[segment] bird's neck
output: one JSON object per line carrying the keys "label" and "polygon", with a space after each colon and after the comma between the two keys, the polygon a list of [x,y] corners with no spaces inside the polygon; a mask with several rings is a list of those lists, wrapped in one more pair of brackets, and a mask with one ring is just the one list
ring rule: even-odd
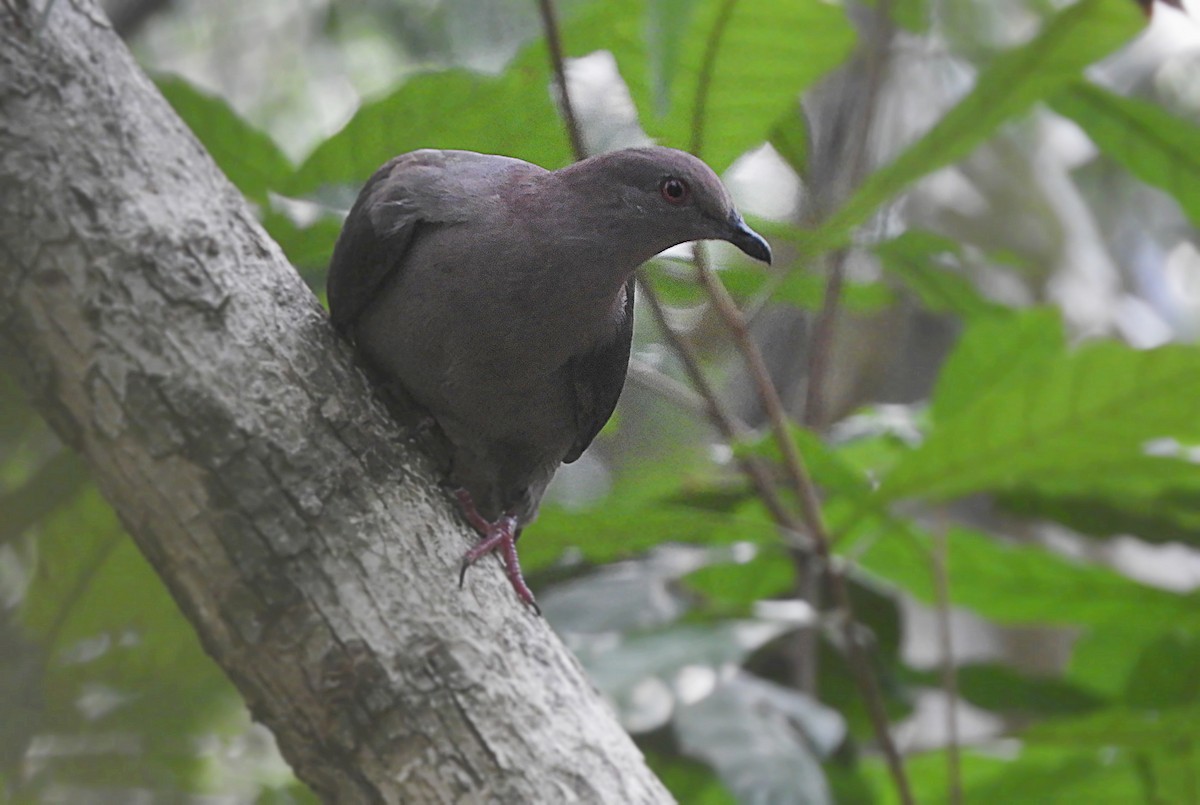
{"label": "bird's neck", "polygon": [[553,218],[569,230],[564,234],[592,259],[590,264],[605,269],[604,285],[615,292],[645,262],[675,243],[665,242],[662,227],[656,227],[649,211],[640,209],[618,183],[595,181],[595,174],[576,170],[582,163],[577,164],[546,176],[547,188],[542,200],[551,208],[546,212],[559,211]]}

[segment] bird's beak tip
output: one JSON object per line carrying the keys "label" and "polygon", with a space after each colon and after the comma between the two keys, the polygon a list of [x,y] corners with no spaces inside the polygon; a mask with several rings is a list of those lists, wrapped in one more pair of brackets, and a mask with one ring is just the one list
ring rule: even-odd
{"label": "bird's beak tip", "polygon": [[731,217],[732,232],[728,240],[747,255],[770,265],[772,261],[772,252],[769,244],[764,238],[748,226],[740,215],[735,212]]}

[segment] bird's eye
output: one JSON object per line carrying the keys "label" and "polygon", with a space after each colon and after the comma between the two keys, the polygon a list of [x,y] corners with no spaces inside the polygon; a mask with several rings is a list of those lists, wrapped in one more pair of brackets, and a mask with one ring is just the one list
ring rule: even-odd
{"label": "bird's eye", "polygon": [[668,177],[662,181],[660,188],[661,196],[669,203],[675,205],[680,205],[686,201],[688,196],[688,186],[683,180],[673,177]]}

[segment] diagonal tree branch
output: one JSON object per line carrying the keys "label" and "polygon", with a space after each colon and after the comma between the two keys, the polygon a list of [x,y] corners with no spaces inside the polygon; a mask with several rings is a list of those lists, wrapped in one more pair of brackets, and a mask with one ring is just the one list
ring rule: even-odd
{"label": "diagonal tree branch", "polygon": [[100,487],[201,636],[204,646],[240,689],[255,716],[271,728],[296,772],[326,800],[340,802],[665,802],[671,800],[575,661],[544,623],[517,604],[498,570],[477,574],[464,591],[454,584],[457,563],[469,540],[420,455],[408,447],[335,336],[316,300],[261,229],[238,194],[144,76],[91,0],[56,2],[40,30],[27,18],[34,4],[0,4],[0,359],[66,443],[83,454]]}

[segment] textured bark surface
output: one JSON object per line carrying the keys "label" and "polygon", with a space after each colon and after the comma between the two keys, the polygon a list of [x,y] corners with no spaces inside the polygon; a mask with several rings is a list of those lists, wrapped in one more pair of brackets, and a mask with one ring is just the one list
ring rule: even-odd
{"label": "textured bark surface", "polygon": [[320,306],[201,147],[140,71],[91,0],[57,0],[41,30],[30,30],[42,7],[9,0],[0,9],[0,355],[65,441],[84,453],[103,491],[201,635],[206,648],[240,688],[255,715],[270,727],[299,775],[331,802],[662,802],[670,799],[571,656],[544,623],[517,603],[497,563],[483,562],[461,591],[456,584],[457,560],[472,542],[419,456],[407,447],[331,329]]}

